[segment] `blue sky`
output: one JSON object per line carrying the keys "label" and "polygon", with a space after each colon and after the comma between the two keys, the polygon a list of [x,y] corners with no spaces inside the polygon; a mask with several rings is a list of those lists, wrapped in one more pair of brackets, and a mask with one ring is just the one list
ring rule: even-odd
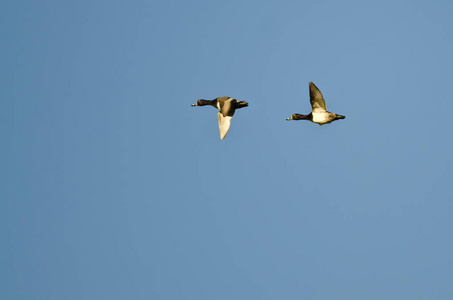
{"label": "blue sky", "polygon": [[[436,299],[453,298],[452,182],[451,91],[453,62],[452,1],[325,1],[76,1],[3,1],[0,5],[1,62],[0,101],[2,171],[0,177],[2,256],[0,295],[2,299]],[[312,81],[322,90],[328,109],[347,118],[322,127],[306,121],[285,121],[292,113],[309,113],[308,82]],[[226,139],[220,141],[215,108],[189,106],[199,99],[229,96],[248,102],[250,106],[237,111]]]}

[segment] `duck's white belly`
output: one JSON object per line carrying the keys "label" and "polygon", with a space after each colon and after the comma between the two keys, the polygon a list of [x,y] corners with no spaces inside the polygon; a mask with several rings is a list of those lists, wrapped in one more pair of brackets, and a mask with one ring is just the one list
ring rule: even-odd
{"label": "duck's white belly", "polygon": [[330,114],[327,112],[318,113],[314,112],[312,114],[313,120],[311,120],[315,123],[320,124],[324,124],[330,122],[331,120]]}

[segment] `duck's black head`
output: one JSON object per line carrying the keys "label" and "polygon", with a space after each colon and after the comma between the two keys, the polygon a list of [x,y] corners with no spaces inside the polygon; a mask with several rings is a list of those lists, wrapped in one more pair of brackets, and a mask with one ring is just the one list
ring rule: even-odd
{"label": "duck's black head", "polygon": [[212,100],[209,100],[202,99],[198,100],[195,104],[190,105],[193,106],[198,106],[213,105],[212,102]]}
{"label": "duck's black head", "polygon": [[312,119],[312,115],[311,113],[308,115],[294,114],[290,116],[292,117],[285,119],[288,120],[310,120]]}

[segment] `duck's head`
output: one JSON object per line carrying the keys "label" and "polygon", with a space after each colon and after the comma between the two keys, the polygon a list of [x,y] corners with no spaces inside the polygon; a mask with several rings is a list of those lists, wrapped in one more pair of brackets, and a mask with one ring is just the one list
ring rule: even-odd
{"label": "duck's head", "polygon": [[295,120],[296,118],[296,114],[291,115],[289,118],[285,119],[287,120]]}
{"label": "duck's head", "polygon": [[290,115],[292,116],[286,119],[287,120],[301,120],[305,119],[310,120],[310,118],[311,114],[307,115],[303,115],[299,114],[295,113],[297,114]]}
{"label": "duck's head", "polygon": [[203,99],[198,100],[196,103],[195,103],[190,106],[200,106],[209,105],[210,103],[210,101]]}

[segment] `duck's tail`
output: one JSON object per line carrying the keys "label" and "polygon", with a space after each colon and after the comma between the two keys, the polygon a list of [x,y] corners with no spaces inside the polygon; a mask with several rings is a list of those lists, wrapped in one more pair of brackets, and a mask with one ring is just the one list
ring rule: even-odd
{"label": "duck's tail", "polygon": [[247,107],[248,105],[249,104],[245,101],[238,101],[237,104],[237,108]]}
{"label": "duck's tail", "polygon": [[335,120],[341,119],[345,119],[345,116],[336,114],[335,116]]}

